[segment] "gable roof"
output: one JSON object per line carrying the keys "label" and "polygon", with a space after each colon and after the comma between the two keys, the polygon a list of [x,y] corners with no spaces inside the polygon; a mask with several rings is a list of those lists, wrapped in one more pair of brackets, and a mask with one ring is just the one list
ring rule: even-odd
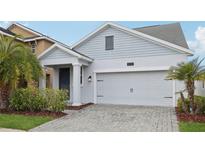
{"label": "gable roof", "polygon": [[166,41],[183,47],[189,49],[188,45],[184,36],[180,23],[173,23],[169,24],[159,25],[143,27],[138,28],[134,28],[134,30],[147,34],[152,36]]}
{"label": "gable roof", "polygon": [[165,40],[160,39],[150,35],[143,33],[142,32],[127,28],[120,25],[115,24],[111,22],[107,22],[101,26],[94,31],[89,34],[83,38],[82,39],[71,46],[72,49],[78,46],[95,36],[104,29],[108,27],[110,27],[115,28],[119,30],[127,33],[134,36],[139,37],[152,42],[159,44],[159,45],[167,47],[172,49],[176,51],[185,53],[189,55],[193,55],[193,52],[190,50],[182,46],[180,46],[176,44],[174,44]]}
{"label": "gable roof", "polygon": [[92,62],[93,60],[93,59],[83,54],[69,48],[70,47],[64,46],[56,43],[52,45],[52,46],[47,49],[42,53],[38,56],[38,59],[40,59],[50,52],[53,51],[51,50],[55,48],[55,47],[59,48],[64,51],[67,52],[67,53],[77,57],[81,59],[85,60],[89,62]]}
{"label": "gable roof", "polygon": [[16,36],[16,34],[11,32],[11,31],[8,30],[1,27],[0,28],[0,34],[10,37],[14,37],[13,38],[16,37],[16,38],[15,39],[23,42],[23,39],[17,37]]}
{"label": "gable roof", "polygon": [[[93,62],[93,59],[87,56],[72,49],[70,49],[70,47],[65,44],[54,39],[43,34],[29,28],[18,23],[14,23],[11,25],[7,28],[8,29],[4,29],[4,30],[9,32],[9,27],[13,26],[12,25],[16,25],[21,27],[27,30],[35,33],[39,35],[37,36],[22,38],[21,38],[23,42],[27,42],[41,39],[45,39],[50,41],[54,43],[52,46],[47,49],[41,54],[38,57],[38,59],[42,58],[43,56],[49,52],[54,48],[57,47],[75,56],[77,56],[77,57],[91,62],[92,60]],[[14,36],[17,34],[13,33]]]}
{"label": "gable roof", "polygon": [[10,30],[13,26],[17,26],[27,31],[29,31],[29,32],[34,34],[38,36],[42,36],[43,34],[36,31],[21,24],[16,22],[14,22],[6,28],[8,29],[6,30]]}
{"label": "gable roof", "polygon": [[[20,27],[26,30],[35,34],[36,34],[36,36],[21,38],[23,42],[28,42],[38,40],[45,39],[51,42],[61,44],[59,45],[65,46],[69,48],[67,45],[59,41],[57,41],[57,40],[45,35],[42,33],[36,31],[21,24],[16,22],[13,23],[9,26],[8,27],[6,30],[9,31],[10,28],[15,25]],[[17,34],[12,33],[15,35]]]}
{"label": "gable roof", "polygon": [[16,35],[14,33],[9,30],[5,29],[2,27],[0,27],[0,31],[5,33],[9,35]]}

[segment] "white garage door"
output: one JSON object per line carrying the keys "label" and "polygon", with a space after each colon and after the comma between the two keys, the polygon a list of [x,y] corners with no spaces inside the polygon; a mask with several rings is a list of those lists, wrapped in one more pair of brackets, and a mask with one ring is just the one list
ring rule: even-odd
{"label": "white garage door", "polygon": [[101,73],[97,74],[97,103],[108,104],[120,104],[139,105],[162,106],[172,106],[172,81],[168,80],[164,80],[167,74],[168,73],[164,71],[160,71],[158,72],[143,72],[121,73],[105,73],[101,74]]}

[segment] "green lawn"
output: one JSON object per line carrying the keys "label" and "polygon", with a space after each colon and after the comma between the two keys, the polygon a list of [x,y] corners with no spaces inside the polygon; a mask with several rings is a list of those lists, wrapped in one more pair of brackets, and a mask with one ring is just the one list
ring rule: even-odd
{"label": "green lawn", "polygon": [[8,128],[24,130],[28,130],[49,121],[55,119],[51,117],[46,116],[48,117],[42,116],[32,116],[18,115],[10,114],[12,115],[8,114],[0,114],[0,128]]}
{"label": "green lawn", "polygon": [[181,132],[205,132],[205,123],[191,122],[180,122],[179,124],[179,128]]}

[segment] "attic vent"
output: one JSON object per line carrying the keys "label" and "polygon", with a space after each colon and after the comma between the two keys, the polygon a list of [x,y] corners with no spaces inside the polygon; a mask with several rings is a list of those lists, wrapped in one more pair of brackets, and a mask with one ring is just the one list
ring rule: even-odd
{"label": "attic vent", "polygon": [[127,66],[134,66],[134,62],[127,62]]}

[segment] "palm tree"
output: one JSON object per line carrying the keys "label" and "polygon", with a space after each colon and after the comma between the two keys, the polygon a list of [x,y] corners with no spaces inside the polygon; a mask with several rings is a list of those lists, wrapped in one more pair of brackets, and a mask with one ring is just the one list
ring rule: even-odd
{"label": "palm tree", "polygon": [[42,70],[38,60],[34,54],[32,53],[31,49],[24,44],[18,41],[15,37],[13,38],[0,35],[0,105],[1,109],[2,107],[4,108],[8,106],[8,102],[9,96],[13,90],[17,87],[19,80],[22,78],[29,82],[34,80],[35,81],[39,80],[38,79],[42,74]]}
{"label": "palm tree", "polygon": [[188,98],[190,102],[190,109],[192,114],[194,114],[196,110],[196,105],[194,101],[195,83],[196,80],[205,80],[205,66],[202,66],[201,64],[204,59],[203,59],[199,61],[199,58],[195,58],[189,62],[184,62],[180,63],[175,67],[171,67],[169,70],[168,74],[167,79],[175,80],[179,80],[184,81],[187,93],[188,93]]}

